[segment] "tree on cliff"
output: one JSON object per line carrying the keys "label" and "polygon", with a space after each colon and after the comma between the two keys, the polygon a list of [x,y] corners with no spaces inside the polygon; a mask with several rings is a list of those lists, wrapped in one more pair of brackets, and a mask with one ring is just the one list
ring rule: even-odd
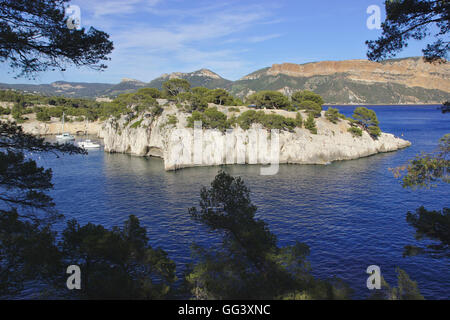
{"label": "tree on cliff", "polygon": [[329,282],[314,279],[309,272],[310,268],[306,260],[309,250],[308,246],[298,242],[291,246],[281,247],[277,246],[276,236],[270,231],[266,223],[262,220],[254,218],[257,209],[250,200],[250,192],[241,178],[235,178],[221,170],[211,184],[211,189],[203,188],[201,192],[200,209],[192,208],[188,211],[194,219],[220,235],[222,242],[207,249],[194,244],[193,252],[197,259],[196,263],[188,273],[186,279],[193,295],[198,299],[297,299],[304,298],[321,299],[338,299],[347,298],[350,292],[347,286],[342,282],[336,279]]}
{"label": "tree on cliff", "polygon": [[425,59],[430,62],[443,59],[447,57],[450,46],[447,35],[450,30],[450,2],[445,0],[397,0],[395,1],[385,1],[386,16],[386,20],[382,25],[382,34],[379,39],[372,41],[365,41],[369,49],[367,55],[370,60],[378,61],[393,57],[407,46],[411,38],[417,40],[422,40],[431,35],[435,31],[435,41],[427,45],[423,52]]}
{"label": "tree on cliff", "polygon": [[379,121],[376,114],[374,110],[368,109],[364,107],[359,107],[354,110],[353,118],[357,124],[358,124],[365,130],[374,138],[376,138],[381,135],[381,131],[379,127]]}
{"label": "tree on cliff", "polygon": [[186,80],[185,79],[181,79],[175,78],[177,79],[171,79],[167,81],[162,84],[163,92],[169,97],[175,97],[179,95],[180,93],[189,92],[191,87],[190,83]]}
{"label": "tree on cliff", "polygon": [[108,56],[113,49],[113,44],[109,39],[109,35],[92,27],[87,31],[83,28],[69,28],[65,14],[65,7],[70,0],[0,0],[0,62],[8,62],[11,68],[20,70],[19,76],[33,77],[38,72],[49,70],[59,70],[64,71],[67,65],[86,66],[98,70],[106,69],[106,65],[100,62],[108,60]]}
{"label": "tree on cliff", "polygon": [[280,92],[267,90],[265,91],[261,91],[253,94],[247,97],[247,103],[254,104],[259,108],[276,109],[283,109],[290,110],[292,107],[290,102],[288,98]]}
{"label": "tree on cliff", "polygon": [[291,98],[294,104],[300,104],[305,101],[312,101],[316,103],[317,103],[321,108],[324,103],[323,99],[320,95],[313,92],[311,91],[306,90],[302,91],[298,91],[293,94]]}

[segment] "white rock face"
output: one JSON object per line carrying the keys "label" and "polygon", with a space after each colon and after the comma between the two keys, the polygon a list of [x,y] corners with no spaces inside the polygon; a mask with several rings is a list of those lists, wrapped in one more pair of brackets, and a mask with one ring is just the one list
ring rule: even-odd
{"label": "white rock face", "polygon": [[[354,137],[346,130],[350,127],[347,121],[343,120],[334,125],[323,117],[315,120],[318,130],[318,135],[311,134],[307,129],[296,128],[295,132],[279,131],[278,139],[275,132],[271,133],[267,130],[263,130],[259,125],[254,125],[252,130],[235,129],[224,133],[218,130],[205,129],[195,131],[191,128],[186,128],[186,114],[179,112],[174,108],[165,108],[163,114],[158,118],[149,117],[138,118],[132,121],[126,127],[124,118],[117,121],[111,120],[104,123],[99,135],[104,138],[105,152],[127,153],[138,156],[155,156],[163,158],[166,170],[174,170],[182,168],[197,166],[209,166],[227,164],[269,164],[277,161],[281,164],[325,164],[335,161],[356,159],[380,153],[393,151],[410,146],[410,142],[396,137],[391,134],[383,133],[377,140],[373,140],[365,131],[362,137]],[[166,124],[169,114],[175,114],[179,120],[176,126]],[[129,128],[137,121],[141,121],[137,128]]]}

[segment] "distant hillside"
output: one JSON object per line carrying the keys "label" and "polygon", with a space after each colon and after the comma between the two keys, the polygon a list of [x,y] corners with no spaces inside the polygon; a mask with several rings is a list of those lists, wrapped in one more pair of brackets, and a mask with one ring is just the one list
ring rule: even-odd
{"label": "distant hillside", "polygon": [[231,90],[233,94],[242,97],[259,90],[277,90],[289,95],[298,90],[311,90],[322,95],[327,104],[343,104],[356,103],[374,104],[441,103],[449,99],[450,94],[450,63],[436,64],[425,63],[421,58],[391,59],[380,63],[365,60],[327,61],[300,65],[286,63],[277,65],[254,72],[233,83]]}
{"label": "distant hillside", "polygon": [[441,103],[450,99],[450,66],[448,62],[440,64],[430,64],[417,57],[413,58],[387,60],[380,63],[363,60],[329,61],[316,62],[299,65],[290,63],[277,64],[254,72],[237,81],[230,81],[207,69],[203,69],[189,73],[179,73],[165,74],[148,83],[130,79],[124,79],[118,84],[56,82],[51,84],[37,85],[16,85],[0,84],[0,88],[7,88],[50,95],[64,95],[72,97],[83,97],[116,96],[121,93],[132,92],[144,87],[152,87],[160,89],[165,81],[175,78],[180,78],[188,80],[192,87],[223,88],[229,90],[233,94],[242,98],[256,91],[265,90],[276,90],[289,95],[298,90],[312,90],[323,96],[326,103],[331,104],[422,104]]}
{"label": "distant hillside", "polygon": [[34,85],[32,84],[8,84],[0,83],[0,89],[13,89],[31,93],[37,93],[45,95],[62,95],[70,97],[95,97],[103,95],[109,89],[114,86],[113,84],[97,83],[84,83],[72,82],[59,81],[49,84]]}
{"label": "distant hillside", "polygon": [[210,89],[223,88],[229,88],[233,82],[229,80],[223,78],[217,74],[207,69],[202,69],[197,71],[189,73],[179,73],[165,74],[160,77],[155,79],[148,84],[150,88],[151,87],[161,89],[164,82],[170,79],[177,78],[185,79],[189,81],[192,87],[205,87]]}

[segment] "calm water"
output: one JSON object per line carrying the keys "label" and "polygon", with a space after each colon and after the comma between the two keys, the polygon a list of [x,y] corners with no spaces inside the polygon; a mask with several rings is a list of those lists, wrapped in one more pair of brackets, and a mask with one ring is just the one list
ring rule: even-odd
{"label": "calm water", "polygon": [[[381,123],[382,130],[410,140],[414,146],[405,150],[352,161],[334,163],[328,166],[292,165],[281,166],[279,174],[268,177],[259,176],[259,166],[226,166],[226,170],[233,175],[242,176],[252,192],[252,200],[258,207],[258,216],[268,222],[271,230],[278,236],[280,245],[292,244],[296,240],[307,243],[311,249],[310,261],[315,275],[322,278],[337,276],[347,281],[356,292],[356,297],[362,298],[368,295],[365,270],[371,264],[379,265],[385,278],[391,285],[395,285],[395,267],[402,267],[417,283],[425,298],[450,299],[450,259],[435,259],[427,257],[402,258],[404,245],[424,245],[414,239],[414,231],[405,221],[406,212],[422,205],[430,209],[441,209],[449,205],[450,185],[443,185],[436,189],[415,191],[403,189],[387,168],[401,165],[420,151],[431,151],[436,148],[438,139],[450,131],[450,115],[443,115],[433,107],[374,106]],[[217,236],[189,219],[188,208],[198,204],[200,187],[210,184],[218,171],[219,167],[186,169],[176,172],[164,172],[162,160],[141,158],[125,155],[107,154],[102,151],[91,151],[88,156],[66,156],[59,160],[49,157],[40,160],[43,165],[53,168],[55,188],[52,194],[60,211],[68,218],[76,218],[82,224],[92,222],[107,226],[122,225],[130,213],[138,216],[147,228],[152,246],[161,246],[177,264],[180,274],[185,263],[190,261],[190,246],[194,241],[204,245],[217,240]],[[340,107],[342,114],[351,115],[354,107]]]}

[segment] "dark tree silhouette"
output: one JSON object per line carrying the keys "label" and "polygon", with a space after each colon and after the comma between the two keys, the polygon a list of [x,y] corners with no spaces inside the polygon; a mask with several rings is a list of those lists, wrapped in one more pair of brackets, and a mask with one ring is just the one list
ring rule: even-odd
{"label": "dark tree silhouette", "polygon": [[450,2],[447,0],[398,0],[394,1],[385,1],[385,5],[387,17],[385,21],[382,25],[383,32],[379,39],[372,41],[365,41],[369,48],[368,55],[369,60],[378,61],[393,57],[407,46],[410,39],[422,40],[431,35],[433,29],[437,29],[434,42],[429,44],[423,50],[424,58],[429,62],[441,60],[446,58],[449,50],[450,43],[446,37],[450,29]]}
{"label": "dark tree silhouette", "polygon": [[8,62],[13,70],[20,70],[18,76],[26,76],[32,78],[36,73],[51,70],[59,70],[64,71],[67,65],[86,66],[99,70],[105,69],[106,65],[100,62],[109,60],[108,55],[113,49],[113,44],[109,39],[109,35],[92,27],[88,31],[83,28],[79,30],[68,28],[65,7],[70,0],[0,0],[0,62]]}
{"label": "dark tree silhouette", "polygon": [[3,122],[0,126],[0,294],[10,294],[22,289],[24,281],[31,279],[41,279],[51,277],[56,274],[57,262],[60,255],[55,245],[55,236],[51,229],[51,225],[61,216],[56,212],[52,198],[46,193],[54,186],[51,182],[52,176],[52,171],[38,166],[33,159],[27,159],[26,154],[52,153],[57,156],[64,154],[84,153],[86,152],[70,144],[59,145],[46,142],[42,139],[23,132],[22,128],[13,123]]}

